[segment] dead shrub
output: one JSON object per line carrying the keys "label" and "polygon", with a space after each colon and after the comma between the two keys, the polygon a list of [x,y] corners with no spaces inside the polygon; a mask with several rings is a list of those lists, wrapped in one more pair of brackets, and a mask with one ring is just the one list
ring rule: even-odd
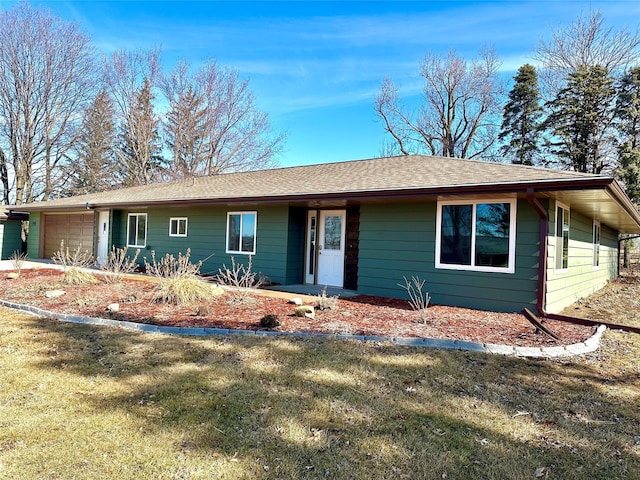
{"label": "dead shrub", "polygon": [[235,258],[231,256],[231,268],[228,268],[225,264],[220,268],[216,277],[217,281],[223,285],[234,287],[233,295],[237,298],[239,304],[245,304],[249,303],[251,298],[250,289],[255,289],[259,288],[265,283],[266,277],[252,270],[252,256],[249,255],[247,265],[235,262]]}
{"label": "dead shrub", "polygon": [[137,249],[132,257],[128,255],[128,247],[120,248],[116,248],[114,244],[104,263],[100,265],[100,269],[109,273],[103,277],[106,283],[120,283],[126,274],[134,272],[138,266],[137,259],[141,249]]}
{"label": "dead shrub", "polygon": [[64,241],[61,240],[60,249],[51,257],[55,264],[60,265],[63,269],[63,279],[62,283],[74,285],[93,284],[98,282],[94,275],[86,270],[95,264],[94,258],[88,250],[82,250],[81,244],[74,250],[70,252],[69,248],[64,246]]}
{"label": "dead shrub", "polygon": [[327,296],[327,288],[325,285],[322,290],[316,297],[315,307],[319,310],[328,310],[326,309],[335,310],[338,308],[338,301],[339,297],[338,295],[332,296]]}
{"label": "dead shrub", "polygon": [[428,292],[423,292],[425,281],[417,276],[412,276],[410,281],[404,276],[404,284],[397,284],[406,291],[409,297],[408,301],[413,310],[417,311],[423,323],[427,323],[427,310],[430,300],[430,296]]}
{"label": "dead shrub", "polygon": [[19,277],[24,266],[24,264],[27,259],[27,254],[16,250],[13,252],[9,258],[11,264],[13,268]]}
{"label": "dead shrub", "polygon": [[190,262],[190,249],[183,255],[180,251],[177,258],[173,255],[168,253],[159,260],[156,260],[155,251],[151,251],[151,262],[144,261],[147,273],[158,279],[154,293],[153,301],[179,305],[190,305],[201,302],[212,300],[222,292],[218,287],[207,282],[198,277],[203,261],[194,263]]}

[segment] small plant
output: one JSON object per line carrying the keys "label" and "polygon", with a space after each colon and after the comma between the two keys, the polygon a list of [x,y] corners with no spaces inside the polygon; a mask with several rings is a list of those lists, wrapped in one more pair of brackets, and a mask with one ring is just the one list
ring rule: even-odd
{"label": "small plant", "polygon": [[27,259],[27,254],[16,250],[12,254],[9,259],[13,268],[19,277],[24,266],[24,264]]}
{"label": "small plant", "polygon": [[316,301],[315,305],[318,310],[324,310],[328,309],[333,310],[337,309],[338,301],[339,297],[338,295],[332,296],[327,296],[326,288],[326,284],[320,293],[316,297]]}
{"label": "small plant", "polygon": [[190,259],[190,249],[187,249],[185,255],[178,251],[178,257],[168,253],[158,261],[156,260],[155,251],[151,251],[151,263],[147,262],[146,256],[144,259],[145,269],[149,275],[159,278],[178,278],[190,276],[195,276],[199,274],[203,261],[199,261],[194,264]]}
{"label": "small plant", "polygon": [[220,268],[216,277],[221,284],[234,287],[241,289],[258,288],[263,285],[266,277],[252,270],[252,256],[249,254],[247,267],[243,264],[235,262],[235,258],[231,256],[231,268],[228,268],[225,264]]}
{"label": "small plant", "polygon": [[94,275],[85,270],[95,264],[93,257],[87,250],[82,250],[81,245],[71,252],[69,248],[64,246],[64,241],[61,241],[60,248],[52,257],[53,262],[63,267],[63,283],[68,284],[77,284],[75,285],[96,283],[97,281]]}
{"label": "small plant", "polygon": [[153,301],[179,305],[184,304],[188,305],[211,300],[217,295],[216,286],[210,284],[198,277],[203,261],[194,263],[190,262],[190,249],[183,255],[180,251],[177,258],[168,253],[157,262],[154,251],[151,252],[151,264],[144,258],[146,272],[158,279]]}
{"label": "small plant", "polygon": [[417,311],[424,323],[426,320],[426,314],[430,299],[429,292],[423,292],[424,285],[426,281],[416,276],[412,276],[410,280],[403,276],[404,284],[400,283],[398,285],[406,291],[409,297],[409,303],[413,310]]}
{"label": "small plant", "polygon": [[116,248],[114,244],[105,261],[99,268],[109,274],[105,276],[105,283],[120,283],[126,274],[134,272],[137,267],[137,258],[141,250],[137,249],[132,257],[128,256],[128,247],[120,248]]}
{"label": "small plant", "polygon": [[279,326],[280,324],[278,317],[276,314],[268,314],[264,316],[263,316],[260,321],[260,326],[263,328],[272,329]]}

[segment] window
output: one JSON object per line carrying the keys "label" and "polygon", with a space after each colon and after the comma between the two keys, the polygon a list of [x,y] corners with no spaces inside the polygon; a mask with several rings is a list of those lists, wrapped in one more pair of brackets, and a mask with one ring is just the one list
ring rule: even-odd
{"label": "window", "polygon": [[187,218],[183,217],[177,218],[170,218],[169,236],[176,237],[187,237]]}
{"label": "window", "polygon": [[569,209],[557,203],[556,214],[556,238],[555,261],[555,270],[564,270],[568,269],[569,245],[569,228],[570,224]]}
{"label": "window", "polygon": [[600,260],[600,242],[601,226],[599,222],[594,221],[593,226],[593,266],[598,268]]}
{"label": "window", "polygon": [[128,240],[127,245],[130,247],[146,247],[147,225],[147,214],[138,213],[128,214],[128,229],[127,238]]}
{"label": "window", "polygon": [[227,215],[227,253],[234,253],[255,254],[256,246],[256,232],[257,212],[229,212]]}
{"label": "window", "polygon": [[436,247],[436,268],[509,273],[515,272],[516,199],[503,201],[478,201],[442,202],[438,204]]}

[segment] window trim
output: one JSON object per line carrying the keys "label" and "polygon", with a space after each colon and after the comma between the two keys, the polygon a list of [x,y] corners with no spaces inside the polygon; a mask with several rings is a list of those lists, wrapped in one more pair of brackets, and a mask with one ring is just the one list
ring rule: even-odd
{"label": "window trim", "polygon": [[[169,237],[187,237],[188,233],[188,217],[170,217],[169,222]],[[184,234],[179,233],[180,231],[179,225],[180,226],[180,221],[184,221]],[[172,227],[174,220],[176,223],[176,233],[172,233]]]}
{"label": "window trim", "polygon": [[[472,198],[456,200],[438,200],[437,204],[436,225],[435,264],[436,269],[456,270],[495,273],[506,273],[511,274],[515,273],[516,256],[515,253],[516,248],[517,204],[517,197],[511,197],[483,198]],[[509,249],[508,256],[508,267],[475,266],[475,251],[476,241],[475,237],[476,229],[476,212],[478,204],[495,204],[498,203],[510,203]],[[446,264],[440,262],[441,248],[442,208],[450,205],[472,205],[471,253],[471,265]]]}
{"label": "window trim", "polygon": [[[227,213],[226,231],[225,242],[225,250],[227,254],[256,255],[257,234],[257,219],[258,215],[257,211],[232,211]],[[253,246],[252,251],[242,251],[242,231],[243,219],[244,215],[254,215],[254,220],[253,229],[254,233],[253,238]],[[229,250],[229,224],[231,215],[240,215],[241,218],[240,223],[240,250]]]}
{"label": "window trim", "polygon": [[[555,201],[555,212],[554,235],[555,239],[554,258],[554,271],[559,273],[563,273],[568,272],[569,268],[570,251],[571,227],[571,211],[569,206],[558,201]],[[558,209],[561,208],[567,212],[568,235],[567,236],[567,265],[565,268],[564,266],[558,267],[558,242],[560,238],[564,238],[558,236]],[[564,220],[564,214],[563,217]]]}
{"label": "window trim", "polygon": [[[148,213],[129,213],[127,219],[127,246],[137,248],[146,248],[148,235]],[[142,244],[129,244],[130,235],[131,217],[137,217],[136,224],[136,233],[138,229],[139,218],[144,216],[145,220],[144,243]],[[137,239],[137,233],[136,235],[136,241]]]}
{"label": "window trim", "polygon": [[[601,223],[593,219],[592,236],[592,265],[593,269],[600,269],[601,245]],[[597,232],[597,240],[596,237],[596,230]]]}

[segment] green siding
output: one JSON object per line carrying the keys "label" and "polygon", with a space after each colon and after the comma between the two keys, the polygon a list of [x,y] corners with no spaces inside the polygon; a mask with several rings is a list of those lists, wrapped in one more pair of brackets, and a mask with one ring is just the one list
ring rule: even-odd
{"label": "green siding", "polygon": [[440,269],[435,269],[436,203],[388,204],[362,205],[360,211],[359,289],[360,293],[401,298],[406,298],[406,292],[396,284],[403,282],[403,277],[419,276],[426,280],[425,289],[429,291],[433,303],[501,311],[519,311],[523,308],[535,306],[536,302],[537,273],[539,245],[539,217],[526,201],[519,201],[517,206],[516,249],[516,271],[512,274]]}
{"label": "green siding", "polygon": [[555,248],[556,244],[555,229],[555,203],[551,201],[549,228],[549,241],[547,277],[546,308],[548,312],[555,313],[559,312],[579,299],[587,296],[603,287],[607,282],[617,277],[618,261],[618,233],[604,225],[601,225],[600,265],[596,268],[592,264],[593,247],[592,238],[593,219],[570,209],[569,246],[569,265],[566,271],[555,271]]}
{"label": "green siding", "polygon": [[[151,261],[151,251],[155,251],[157,260],[168,252],[175,255],[179,252],[184,253],[190,248],[192,261],[204,260],[201,272],[205,274],[214,274],[224,265],[231,267],[231,255],[226,253],[226,231],[227,211],[257,211],[256,253],[252,257],[253,270],[269,277],[273,282],[286,283],[293,276],[292,271],[296,267],[289,265],[290,258],[294,257],[293,253],[287,253],[289,238],[290,220],[289,207],[271,207],[249,208],[243,210],[238,208],[208,207],[131,209],[114,212],[113,237],[114,244],[119,247],[125,246],[127,241],[127,222],[129,213],[147,213],[147,246],[140,252],[140,263],[144,258]],[[170,217],[188,217],[187,237],[169,237],[169,221]],[[233,254],[235,261],[246,265],[248,261],[248,254]]]}
{"label": "green siding", "polygon": [[13,252],[22,252],[22,240],[21,236],[22,228],[22,223],[18,220],[8,220],[4,221],[0,221],[0,260],[5,260],[12,256]]}
{"label": "green siding", "polygon": [[27,242],[27,253],[28,257],[35,259],[40,257],[40,252],[41,232],[40,228],[41,224],[41,212],[31,212],[29,216],[29,232]]}

